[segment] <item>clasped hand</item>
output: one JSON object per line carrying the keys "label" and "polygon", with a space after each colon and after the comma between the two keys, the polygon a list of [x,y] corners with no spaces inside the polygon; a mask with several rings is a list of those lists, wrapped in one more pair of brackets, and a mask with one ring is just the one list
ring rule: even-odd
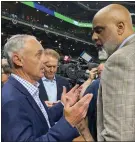
{"label": "clasped hand", "polygon": [[93,95],[91,94],[86,94],[84,97],[80,98],[81,87],[80,89],[79,85],[75,85],[68,93],[66,93],[66,89],[67,88],[63,87],[63,91],[61,101],[64,105],[64,115],[66,120],[74,127],[81,122],[81,120],[85,118],[85,116],[86,116],[90,101],[91,101]]}

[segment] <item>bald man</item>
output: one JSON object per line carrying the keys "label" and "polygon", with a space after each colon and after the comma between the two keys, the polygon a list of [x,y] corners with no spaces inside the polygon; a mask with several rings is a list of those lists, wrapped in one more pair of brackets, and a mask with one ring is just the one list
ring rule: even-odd
{"label": "bald man", "polygon": [[104,49],[108,53],[109,57],[105,65],[101,78],[101,84],[98,97],[97,104],[97,135],[98,141],[135,141],[135,34],[133,28],[131,17],[129,11],[124,7],[120,5],[116,4],[112,4],[107,6],[102,9],[94,16],[93,23],[93,34],[92,38],[95,42],[97,46]]}

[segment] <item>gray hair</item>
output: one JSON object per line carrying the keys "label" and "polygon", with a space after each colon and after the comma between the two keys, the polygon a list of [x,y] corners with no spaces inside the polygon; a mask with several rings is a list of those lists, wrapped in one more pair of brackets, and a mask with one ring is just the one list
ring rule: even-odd
{"label": "gray hair", "polygon": [[47,56],[48,55],[57,59],[58,59],[58,62],[60,60],[60,56],[55,50],[47,48],[47,49],[44,50],[44,55]]}
{"label": "gray hair", "polygon": [[20,50],[21,49],[25,47],[25,44],[28,39],[35,39],[36,41],[36,37],[30,35],[22,34],[16,34],[18,35],[13,35],[10,39],[9,38],[4,46],[4,54],[7,59],[8,62],[11,68],[13,67],[12,56],[14,52],[19,52]]}

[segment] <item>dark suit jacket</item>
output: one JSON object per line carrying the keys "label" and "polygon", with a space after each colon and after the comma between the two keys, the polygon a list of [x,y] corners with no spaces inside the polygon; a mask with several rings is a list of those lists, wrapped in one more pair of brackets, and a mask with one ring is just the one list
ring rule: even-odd
{"label": "dark suit jacket", "polygon": [[[78,135],[77,131],[68,123],[62,115],[63,110],[63,106],[60,102],[49,110],[48,109],[46,105],[44,103],[44,106],[48,114],[49,120],[52,127],[49,130],[46,120],[43,115],[41,111],[32,97],[26,89],[15,79],[11,76],[9,79],[5,84],[2,89],[2,141],[5,142],[11,141],[9,142],[30,141],[60,141],[71,140]],[[54,121],[58,121],[56,125],[54,125]],[[60,110],[58,111],[55,110]]]}
{"label": "dark suit jacket", "polygon": [[[61,100],[62,90],[63,92],[63,86],[65,86],[67,90],[67,93],[70,89],[69,82],[63,77],[56,75],[55,74],[56,79],[57,89],[57,100]],[[46,101],[48,100],[48,98],[46,90],[43,83],[42,79],[40,79],[39,82],[40,83],[39,88],[39,96],[41,100]]]}
{"label": "dark suit jacket", "polygon": [[99,87],[100,79],[97,79],[90,84],[92,85],[89,85],[84,94],[84,95],[88,93],[92,93],[93,95],[93,97],[90,103],[87,114],[88,118],[88,125],[90,132],[96,142],[97,140],[97,129],[96,125],[97,115],[96,111],[97,111],[96,107],[97,101],[98,91]]}

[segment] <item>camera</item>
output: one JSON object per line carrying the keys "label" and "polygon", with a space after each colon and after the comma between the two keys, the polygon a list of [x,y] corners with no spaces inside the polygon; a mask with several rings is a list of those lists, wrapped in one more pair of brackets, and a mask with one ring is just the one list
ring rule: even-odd
{"label": "camera", "polygon": [[60,62],[58,69],[58,73],[62,76],[63,76],[69,80],[69,81],[72,85],[73,87],[75,84],[79,84],[80,85],[84,83],[89,77],[89,73],[86,72],[86,70],[89,70],[93,68],[93,67],[97,67],[99,65],[95,63],[89,63],[85,62],[82,58],[79,57],[75,60],[71,60],[68,62],[64,62],[63,60],[61,61]]}

